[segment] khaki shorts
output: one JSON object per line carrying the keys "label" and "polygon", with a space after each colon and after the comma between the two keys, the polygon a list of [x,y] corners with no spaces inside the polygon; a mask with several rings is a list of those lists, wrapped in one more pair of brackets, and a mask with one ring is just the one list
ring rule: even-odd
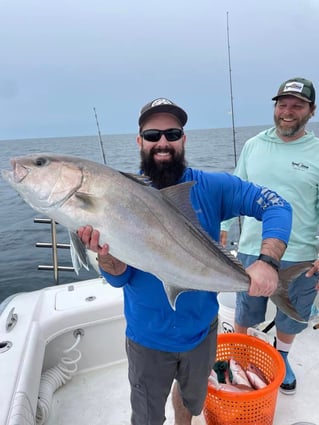
{"label": "khaki shorts", "polygon": [[184,405],[195,417],[201,413],[207,392],[208,378],[215,361],[217,334],[217,318],[212,325],[206,338],[194,349],[186,352],[173,353],[150,349],[140,345],[127,338],[126,343],[126,348],[129,365],[129,379],[131,387],[131,404],[132,410],[131,425],[162,425],[165,421],[165,405],[174,379],[178,380]]}

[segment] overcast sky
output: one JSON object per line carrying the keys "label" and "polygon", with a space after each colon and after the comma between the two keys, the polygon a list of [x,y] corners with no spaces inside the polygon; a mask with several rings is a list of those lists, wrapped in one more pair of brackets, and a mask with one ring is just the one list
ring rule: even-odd
{"label": "overcast sky", "polygon": [[157,97],[168,97],[186,109],[189,115],[188,129],[232,127],[227,36],[227,11],[229,20],[234,116],[236,126],[272,124],[273,104],[271,100],[281,82],[291,77],[300,76],[311,79],[319,90],[319,0],[0,0],[0,139],[94,135],[97,131],[93,108],[96,108],[102,134],[136,133],[138,112],[144,104]]}

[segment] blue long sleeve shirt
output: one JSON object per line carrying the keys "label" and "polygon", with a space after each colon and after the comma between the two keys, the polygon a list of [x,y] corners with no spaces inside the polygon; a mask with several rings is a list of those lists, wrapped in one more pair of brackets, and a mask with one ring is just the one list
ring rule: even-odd
{"label": "blue long sleeve shirt", "polygon": [[[177,299],[175,312],[171,307],[169,303],[161,281],[154,276],[130,266],[126,270],[122,275],[116,276],[107,273],[101,269],[101,273],[110,284],[115,287],[122,287],[124,292],[124,310],[127,323],[126,335],[135,342],[149,348],[171,352],[183,352],[194,348],[207,336],[210,325],[218,313],[217,293],[205,291],[191,291],[182,293]],[[226,173],[208,173],[188,167],[179,183],[190,181],[197,181],[191,190],[191,203],[201,225],[215,241],[219,239],[221,221],[240,215],[245,215],[254,217],[262,222],[262,238],[276,238],[288,243],[291,227],[292,214],[290,205],[276,193],[266,188],[244,181],[237,177]]]}

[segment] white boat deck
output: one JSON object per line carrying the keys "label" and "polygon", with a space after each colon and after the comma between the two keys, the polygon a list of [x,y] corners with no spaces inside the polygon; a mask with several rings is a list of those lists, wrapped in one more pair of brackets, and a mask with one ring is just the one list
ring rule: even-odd
{"label": "white boat deck", "polygon": [[[75,376],[72,381],[58,391],[54,397],[52,407],[52,413],[47,425],[64,425],[74,423],[78,425],[130,425],[129,387],[127,377],[127,363],[125,361],[119,364],[92,371]],[[166,410],[167,424],[174,424],[173,415],[173,411],[171,407],[171,401],[169,396]],[[202,416],[193,420],[194,425],[205,425],[206,423]]]}
{"label": "white boat deck", "polygon": [[[53,399],[52,412],[48,425],[68,425],[72,423],[79,425],[130,425],[129,387],[127,377],[127,363],[124,361],[118,364],[78,374],[70,383],[58,390]],[[319,425],[319,409],[318,405],[319,387],[319,330],[313,330],[311,323],[306,331],[298,336],[296,340],[290,355],[291,363],[297,377],[297,391],[295,395],[283,395],[279,391],[274,420],[274,425],[291,425],[299,422]],[[170,398],[167,403],[166,414],[167,420],[164,424],[173,425],[174,419]],[[205,425],[206,423],[203,415],[193,420],[194,425]]]}
{"label": "white boat deck", "polygon": [[[74,331],[79,329],[83,330],[83,335],[76,348],[80,350],[82,357],[78,363],[79,368],[77,373],[54,393],[47,425],[130,425],[129,389],[124,347],[124,333],[123,302],[122,291],[105,284],[102,279],[95,279],[74,284],[52,287],[30,293],[20,294],[11,300],[0,316],[0,425],[34,425],[38,398],[41,373],[57,365],[65,349],[73,346],[75,342]],[[292,425],[297,423],[319,425],[319,410],[318,406],[319,394],[319,329],[313,330],[314,323],[309,323],[308,328],[297,337],[290,354],[290,361],[297,377],[297,393],[289,396],[279,393],[273,425]],[[165,425],[175,425],[170,398],[167,404]],[[7,329],[7,322],[13,310],[16,317],[15,327]],[[193,420],[193,425],[206,425],[202,415]]]}

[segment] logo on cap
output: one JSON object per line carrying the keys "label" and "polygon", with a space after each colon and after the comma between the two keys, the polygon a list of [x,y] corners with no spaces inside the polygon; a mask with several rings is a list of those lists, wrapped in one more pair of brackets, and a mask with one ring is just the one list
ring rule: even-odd
{"label": "logo on cap", "polygon": [[161,99],[157,99],[152,102],[151,107],[162,105],[171,105],[174,103],[169,100],[164,98],[159,98]]}
{"label": "logo on cap", "polygon": [[295,82],[287,82],[283,90],[283,92],[291,92],[291,91],[295,92],[302,93],[303,87],[304,89],[304,85],[303,83]]}

